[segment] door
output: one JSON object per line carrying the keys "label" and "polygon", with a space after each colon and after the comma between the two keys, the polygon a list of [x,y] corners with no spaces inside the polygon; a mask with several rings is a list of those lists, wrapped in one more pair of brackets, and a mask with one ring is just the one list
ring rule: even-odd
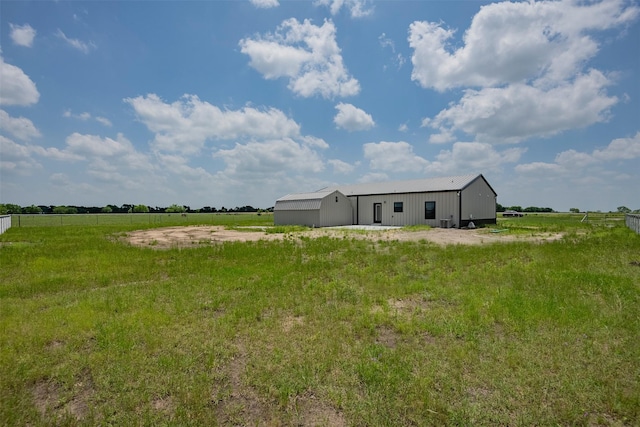
{"label": "door", "polygon": [[382,221],[382,204],[380,203],[374,203],[374,223],[381,223]]}

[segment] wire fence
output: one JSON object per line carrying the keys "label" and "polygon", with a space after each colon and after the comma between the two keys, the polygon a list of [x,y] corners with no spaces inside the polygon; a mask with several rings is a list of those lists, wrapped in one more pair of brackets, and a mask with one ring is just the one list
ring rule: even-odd
{"label": "wire fence", "polygon": [[37,227],[60,226],[102,226],[125,225],[181,225],[204,224],[229,224],[242,223],[253,220],[264,221],[272,221],[273,216],[269,213],[173,213],[141,213],[119,214],[16,214],[8,217],[10,223],[13,216],[12,227]]}
{"label": "wire fence", "polygon": [[11,227],[12,223],[12,220],[11,215],[4,215],[0,216],[0,234],[2,234]]}
{"label": "wire fence", "polygon": [[640,215],[634,214],[626,214],[625,218],[625,222],[628,228],[635,231],[636,233],[640,234]]}

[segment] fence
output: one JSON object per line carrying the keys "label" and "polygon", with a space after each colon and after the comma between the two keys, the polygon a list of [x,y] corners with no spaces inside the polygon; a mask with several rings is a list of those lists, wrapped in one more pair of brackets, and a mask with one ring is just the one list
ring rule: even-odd
{"label": "fence", "polygon": [[0,217],[0,234],[3,234],[7,229],[11,228],[11,215],[3,215],[1,216]]}
{"label": "fence", "polygon": [[628,228],[635,231],[636,233],[640,234],[640,215],[632,214],[626,214],[625,218],[625,222]]}

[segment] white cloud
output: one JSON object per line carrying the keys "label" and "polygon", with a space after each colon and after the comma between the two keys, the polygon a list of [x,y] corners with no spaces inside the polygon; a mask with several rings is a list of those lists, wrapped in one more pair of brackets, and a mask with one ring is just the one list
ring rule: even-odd
{"label": "white cloud", "polygon": [[13,41],[16,45],[27,47],[32,47],[37,31],[28,24],[22,25],[17,25],[10,22],[10,36]]}
{"label": "white cloud", "polygon": [[585,68],[586,63],[598,53],[601,41],[594,37],[593,32],[622,27],[632,22],[640,13],[640,8],[623,0],[589,2],[563,1],[509,2],[494,3],[482,7],[463,36],[463,45],[453,50],[449,44],[456,31],[444,27],[442,23],[415,21],[410,27],[409,44],[414,49],[412,79],[423,87],[441,91],[458,87],[477,87],[464,90],[464,96],[431,119],[424,119],[423,126],[430,126],[439,132],[430,137],[430,142],[441,143],[455,140],[454,133],[460,131],[472,136],[479,142],[502,143],[516,143],[532,137],[547,137],[567,130],[586,127],[609,119],[611,108],[618,102],[618,98],[607,94],[606,88],[613,83],[612,79],[599,70]]}
{"label": "white cloud", "polygon": [[371,129],[375,124],[375,123],[371,115],[351,104],[339,103],[334,107],[339,111],[334,118],[334,123],[340,128],[350,131],[359,131]]}
{"label": "white cloud", "polygon": [[500,171],[505,163],[516,163],[527,150],[524,148],[512,148],[501,151],[496,151],[491,144],[475,142],[455,142],[450,150],[443,150],[436,156],[436,160],[432,162],[427,169],[430,173],[444,175],[455,174],[465,171],[464,173],[485,173],[488,171]]}
{"label": "white cloud", "polygon": [[305,97],[319,95],[325,98],[342,97],[356,95],[361,90],[358,81],[350,76],[343,64],[341,53],[336,41],[336,29],[332,21],[325,21],[322,26],[315,26],[307,19],[301,23],[294,18],[283,21],[274,34],[242,39],[239,43],[242,52],[250,56],[250,65],[268,79],[289,78],[288,88],[298,95]]}
{"label": "white cloud", "polygon": [[393,172],[421,172],[425,170],[430,163],[426,160],[413,152],[413,147],[408,143],[403,141],[397,142],[389,142],[383,141],[378,143],[367,143],[363,145],[364,153],[364,157],[369,160],[371,169]]}
{"label": "white cloud", "polygon": [[352,18],[359,18],[368,16],[373,13],[373,9],[366,5],[370,2],[367,0],[316,0],[314,4],[320,6],[324,6],[329,7],[332,15],[335,15],[339,13],[340,9],[344,8],[348,9]]}
{"label": "white cloud", "polygon": [[30,175],[34,169],[38,169],[42,167],[31,155],[31,150],[26,146],[16,143],[10,139],[0,135],[0,151],[2,155],[0,158],[0,172],[3,174],[8,174],[24,176]]}
{"label": "white cloud", "polygon": [[[378,37],[381,47],[386,48],[390,48],[393,54],[392,59],[398,70],[402,67],[406,61],[406,60],[402,54],[396,52],[395,43],[391,39],[387,37],[385,33],[383,33]],[[386,64],[383,68],[386,69]]]}
{"label": "white cloud", "polygon": [[259,8],[264,8],[262,9],[278,7],[279,5],[279,1],[277,0],[250,0],[253,5]]}
{"label": "white cloud", "polygon": [[[606,147],[599,149],[595,149],[591,153],[581,152],[572,149],[561,152],[555,156],[554,163],[536,162],[516,166],[516,171],[523,174],[530,174],[537,175],[549,173],[553,173],[556,175],[562,175],[581,176],[591,172],[594,166],[601,165],[607,162],[616,161],[628,161],[640,158],[640,131],[634,137],[613,139]],[[589,165],[591,168],[584,168]]]}
{"label": "white cloud", "polygon": [[41,136],[39,131],[29,119],[22,117],[17,118],[11,117],[5,110],[0,110],[0,129],[8,132],[18,139],[25,141]]}
{"label": "white cloud", "polygon": [[94,119],[105,126],[111,127],[112,125],[111,121],[108,119],[104,117],[98,117],[94,117],[96,118]]}
{"label": "white cloud", "polygon": [[[91,120],[92,116],[89,112],[85,112],[77,114],[72,113],[70,110],[65,110],[62,117],[69,118],[74,118],[79,120],[86,121]],[[104,125],[109,127],[113,126],[110,120],[106,118],[102,117],[95,117],[95,120]]]}
{"label": "white cloud", "polygon": [[27,106],[37,103],[40,95],[34,82],[19,68],[13,65],[4,62],[4,58],[0,54],[0,80],[2,83],[2,90],[0,90],[0,105],[14,105]]}
{"label": "white cloud", "polygon": [[459,86],[474,86],[487,87],[538,79],[542,76],[547,80],[558,81],[570,78],[581,69],[585,61],[593,57],[598,51],[598,43],[589,33],[595,30],[603,30],[629,23],[637,17],[640,9],[636,5],[627,6],[624,0],[616,0],[597,2],[568,1],[504,2],[483,6],[473,19],[463,38],[464,44],[450,54],[447,43],[453,36],[456,30],[444,29],[441,23],[417,21],[410,25],[409,44],[414,49],[412,78],[425,88],[433,88],[440,91]]}
{"label": "white cloud", "polygon": [[[149,130],[155,133],[154,145],[156,149],[192,154],[198,153],[208,139],[230,140],[247,137],[264,139],[269,138],[300,137],[300,126],[281,111],[274,108],[263,110],[247,107],[237,110],[224,110],[201,100],[196,95],[184,95],[181,99],[170,104],[166,103],[154,94],[133,98],[126,98],[124,101],[132,106],[139,120],[146,125]],[[313,140],[316,144],[322,144],[317,140]]]}
{"label": "white cloud", "polygon": [[92,50],[96,49],[97,46],[92,42],[84,42],[78,39],[72,38],[68,38],[62,30],[58,29],[56,33],[55,32],[56,36],[65,41],[69,45],[75,49],[85,54],[87,54]]}
{"label": "white cloud", "polygon": [[[591,70],[588,74],[580,75],[570,82],[563,83],[549,90],[545,90],[532,86],[519,83],[500,88],[487,88],[479,90],[467,90],[459,102],[442,111],[434,118],[425,122],[430,126],[441,131],[446,136],[451,136],[452,131],[459,130],[471,135],[475,135],[478,140],[492,142],[518,142],[531,137],[545,137],[570,129],[585,127],[608,119],[610,108],[618,102],[617,98],[606,95],[604,88],[610,84],[609,79],[597,70]],[[443,142],[449,142],[445,137]]]}
{"label": "white cloud", "polygon": [[403,132],[407,132],[409,130],[408,125],[407,123],[403,123],[398,127],[398,131]]}
{"label": "white cloud", "polygon": [[251,142],[244,144],[237,143],[233,149],[223,149],[214,153],[214,158],[222,158],[227,165],[224,173],[230,177],[245,180],[261,180],[267,175],[281,175],[288,171],[311,173],[321,172],[324,168],[322,160],[318,154],[310,148],[300,144],[289,138],[283,138],[276,140],[269,140],[262,142]]}
{"label": "white cloud", "polygon": [[333,167],[333,171],[334,173],[343,174],[347,174],[352,172],[355,170],[355,166],[341,160],[337,159],[331,159],[327,162]]}

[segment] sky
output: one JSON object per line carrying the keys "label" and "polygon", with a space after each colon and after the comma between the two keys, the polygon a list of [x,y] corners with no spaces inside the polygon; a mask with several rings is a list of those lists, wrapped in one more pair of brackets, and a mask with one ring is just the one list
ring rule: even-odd
{"label": "sky", "polygon": [[315,191],[326,186],[482,173],[497,193],[500,205],[549,207],[560,212],[568,209],[615,211],[619,205],[640,210],[640,3],[626,0],[521,2],[364,0],[107,1],[1,1],[0,10],[0,203],[93,206],[136,204],[163,207],[171,205],[270,208],[278,197],[291,193]]}

